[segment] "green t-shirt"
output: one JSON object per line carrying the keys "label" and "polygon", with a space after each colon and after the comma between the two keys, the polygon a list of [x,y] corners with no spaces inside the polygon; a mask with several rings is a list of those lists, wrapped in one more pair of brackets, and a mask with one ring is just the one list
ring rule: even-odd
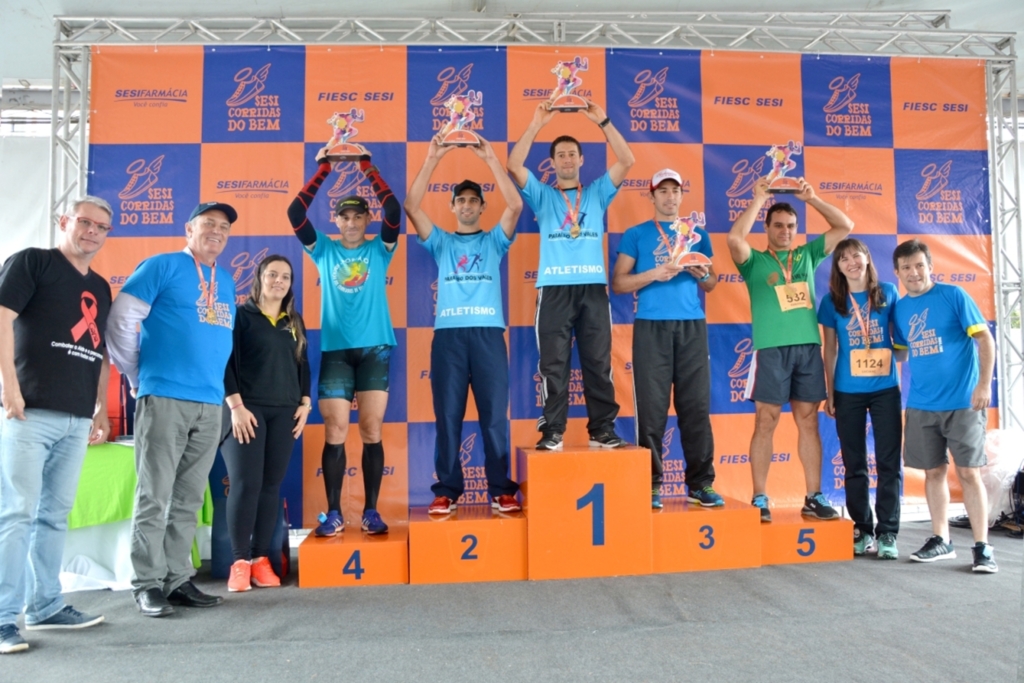
{"label": "green t-shirt", "polygon": [[736,266],[744,279],[750,296],[752,312],[753,344],[755,350],[801,344],[822,344],[815,309],[814,273],[819,264],[826,258],[824,234],[808,244],[797,247],[793,252],[792,282],[807,282],[812,307],[782,312],[774,286],[785,283],[784,272],[779,262],[787,264],[789,251],[776,251],[779,261],[766,251],[751,250],[750,258],[744,263]]}

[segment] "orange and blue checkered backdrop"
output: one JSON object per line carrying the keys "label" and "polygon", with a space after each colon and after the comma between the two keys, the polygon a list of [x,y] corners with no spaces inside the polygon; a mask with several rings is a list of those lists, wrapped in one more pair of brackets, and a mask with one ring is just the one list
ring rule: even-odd
{"label": "orange and blue checkered backdrop", "polygon": [[[94,264],[117,290],[143,257],[183,247],[183,223],[199,200],[234,204],[240,215],[221,261],[233,272],[239,304],[244,300],[259,261],[270,253],[286,254],[296,267],[296,296],[309,330],[313,377],[319,367],[320,283],[315,266],[302,252],[285,215],[288,204],[314,170],[314,154],[333,133],[326,120],[336,111],[365,110],[355,141],[364,144],[401,201],[423,159],[429,140],[446,121],[445,100],[471,88],[485,95],[474,129],[490,140],[503,159],[555,82],[551,70],[558,59],[589,58],[578,94],[603,104],[638,159],[607,214],[609,273],[624,230],[652,216],[648,185],[654,170],[671,166],[684,177],[682,212],[704,211],[720,285],[705,299],[709,327],[717,488],[743,500],[752,493],[747,458],[754,405],[741,399],[751,355],[749,297],[726,248],[725,233],[750,200],[753,179],[766,173],[767,146],[795,140],[805,145],[794,175],[806,175],[821,197],[848,212],[875,257],[882,280],[896,281],[889,263],[896,243],[916,236],[933,248],[937,280],[964,285],[990,321],[994,318],[984,64],[959,60],[635,49],[399,46],[180,47],[94,47],[92,63],[89,190],[113,204],[115,229]],[[429,357],[437,284],[437,265],[404,228],[388,277],[388,295],[399,348],[392,358],[391,391],[383,437],[387,461],[381,506],[384,517],[404,517],[409,504],[428,504],[433,476],[434,421],[429,382]],[[512,445],[533,445],[541,404],[533,323],[538,257],[538,226],[527,208],[502,271],[510,352]],[[325,501],[319,472],[323,418],[314,410],[284,483],[294,524],[310,527]],[[496,221],[505,207],[486,166],[468,150],[446,155],[431,182],[425,208],[439,226],[453,231],[456,222],[448,207],[451,185],[467,177],[480,180],[488,195],[485,223]],[[592,181],[613,159],[601,130],[579,114],[560,114],[540,134],[527,163],[543,183],[555,181],[546,146],[557,134],[573,134],[584,145],[583,181]],[[612,296],[616,396],[621,406],[618,430],[627,438],[634,434],[630,347],[636,297]],[[784,418],[776,435],[769,492],[779,503],[796,502],[804,495],[794,425]],[[355,192],[370,199],[377,231],[380,207],[355,165],[341,163],[325,184],[309,213],[314,225],[331,234],[330,211],[337,198]],[[482,443],[471,404],[461,454],[468,482],[465,503],[486,502]],[[825,451],[824,488],[832,502],[843,503],[843,470],[833,423],[822,412],[820,422]],[[683,463],[675,422],[669,421],[664,497],[683,495]],[[574,353],[568,441],[585,439],[585,407],[578,361]],[[345,508],[354,515],[362,503],[358,433],[351,429]],[[809,239],[828,228],[820,215],[796,201],[801,231]],[[827,292],[828,262],[815,279],[819,298]],[[751,239],[764,249],[762,228]]]}

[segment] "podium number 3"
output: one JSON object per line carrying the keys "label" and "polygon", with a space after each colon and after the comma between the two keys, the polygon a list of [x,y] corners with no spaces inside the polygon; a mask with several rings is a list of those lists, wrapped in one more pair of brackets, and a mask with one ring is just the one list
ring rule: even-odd
{"label": "podium number 3", "polygon": [[604,483],[596,483],[587,493],[576,501],[577,510],[581,510],[589,505],[592,506],[591,514],[592,518],[592,546],[603,546],[605,542],[605,520],[604,497]]}

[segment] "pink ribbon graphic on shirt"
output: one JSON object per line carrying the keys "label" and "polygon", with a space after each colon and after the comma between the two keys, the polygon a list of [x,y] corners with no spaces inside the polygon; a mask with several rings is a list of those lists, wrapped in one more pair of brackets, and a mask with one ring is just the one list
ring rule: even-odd
{"label": "pink ribbon graphic on shirt", "polygon": [[101,344],[100,332],[96,323],[96,318],[98,314],[97,300],[89,291],[83,291],[81,298],[81,309],[84,317],[71,329],[71,334],[76,342],[88,331],[95,349]]}

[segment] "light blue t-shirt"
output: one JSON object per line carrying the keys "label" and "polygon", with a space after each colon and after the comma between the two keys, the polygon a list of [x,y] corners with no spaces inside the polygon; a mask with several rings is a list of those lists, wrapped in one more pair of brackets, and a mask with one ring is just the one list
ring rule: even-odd
{"label": "light blue t-shirt", "polygon": [[366,241],[356,249],[349,249],[319,231],[313,251],[305,248],[318,268],[321,287],[321,352],[386,345],[395,346],[396,340],[391,321],[386,289],[387,285],[386,272],[395,252],[387,249],[379,237]]}
{"label": "light blue t-shirt", "polygon": [[438,289],[435,329],[475,327],[505,327],[502,300],[500,263],[514,240],[509,240],[499,225],[488,232],[478,231],[471,234],[449,233],[435,226],[426,240],[416,240],[431,253],[438,265]]}
{"label": "light blue t-shirt", "polygon": [[142,261],[120,290],[150,305],[150,312],[141,325],[138,398],[146,395],[218,405],[224,399],[224,371],[233,346],[233,325],[235,313],[235,284],[229,272],[218,265],[214,282],[215,323],[208,322],[208,291],[212,269],[200,263],[206,288],[202,287],[193,256],[186,251],[157,255]]}
{"label": "light blue t-shirt", "polygon": [[895,324],[894,343],[897,347],[908,348],[911,378],[907,407],[929,411],[952,411],[971,407],[971,396],[979,378],[978,353],[971,335],[988,326],[977,306],[960,286],[935,283],[926,293],[915,297],[905,296],[896,303],[894,316]]}
{"label": "light blue t-shirt", "polygon": [[[870,393],[891,388],[898,385],[896,360],[892,358],[890,374],[884,377],[854,377],[851,372],[851,349],[864,349],[862,327],[847,301],[847,316],[839,316],[829,293],[821,299],[817,314],[819,323],[825,327],[835,330],[838,343],[838,350],[834,378],[834,390],[846,393]],[[893,348],[890,332],[890,323],[899,296],[896,286],[890,283],[883,282],[878,284],[882,291],[885,301],[881,308],[871,306],[869,323],[864,315],[868,299],[868,292],[852,293],[864,321],[869,325],[871,348]]]}
{"label": "light blue t-shirt", "polygon": [[[636,318],[648,320],[691,320],[704,319],[705,315],[700,302],[697,281],[687,270],[666,282],[654,281],[639,290]],[[655,222],[651,220],[628,229],[623,235],[617,252],[632,257],[636,262],[632,272],[640,273],[653,269],[669,260],[670,253]],[[691,251],[698,252],[710,258],[714,255],[708,232],[696,227],[693,232],[701,238],[691,247]],[[662,224],[662,228],[671,245],[675,236],[667,224]]]}
{"label": "light blue t-shirt", "polygon": [[521,194],[536,216],[540,234],[540,260],[536,288],[557,285],[593,284],[608,284],[603,245],[605,211],[618,191],[607,172],[583,189],[578,217],[580,229],[578,236],[572,237],[572,222],[565,196],[575,212],[578,189],[566,190],[564,198],[561,191],[542,183],[528,170],[528,181]]}

